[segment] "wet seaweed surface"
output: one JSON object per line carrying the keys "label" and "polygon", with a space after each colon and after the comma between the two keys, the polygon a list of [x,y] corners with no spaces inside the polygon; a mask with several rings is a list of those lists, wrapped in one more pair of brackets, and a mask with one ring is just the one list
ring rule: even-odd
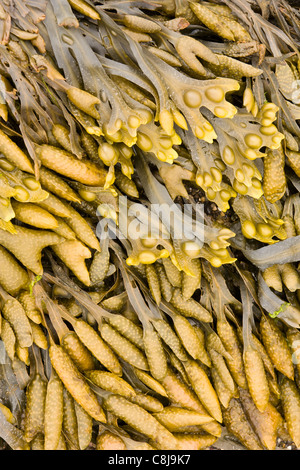
{"label": "wet seaweed surface", "polygon": [[300,448],[300,178],[300,8],[298,0],[215,0],[205,1],[173,0],[131,1],[53,0],[1,0],[0,5],[0,450],[269,450]]}

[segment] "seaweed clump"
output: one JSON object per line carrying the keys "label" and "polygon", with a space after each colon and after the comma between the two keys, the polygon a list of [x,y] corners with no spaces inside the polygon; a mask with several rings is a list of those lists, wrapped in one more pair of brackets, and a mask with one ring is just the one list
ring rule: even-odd
{"label": "seaweed clump", "polygon": [[200,1],[166,0],[147,2],[72,0],[16,0],[0,3],[0,371],[0,438],[6,447],[15,450],[198,450],[211,447],[224,448],[229,441],[237,448],[275,450],[280,441],[300,448],[300,355],[300,278],[297,264],[300,260],[299,178],[300,174],[299,10],[284,0],[274,0],[271,4],[246,0]]}

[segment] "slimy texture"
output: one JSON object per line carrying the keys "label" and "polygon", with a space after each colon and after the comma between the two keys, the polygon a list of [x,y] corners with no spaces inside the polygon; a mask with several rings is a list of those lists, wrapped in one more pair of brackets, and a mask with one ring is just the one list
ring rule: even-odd
{"label": "slimy texture", "polygon": [[58,172],[62,175],[80,182],[84,184],[88,184],[92,186],[100,186],[104,185],[105,177],[105,172],[90,162],[81,161],[68,152],[52,146],[45,145],[38,149],[38,154],[41,161],[45,167]]}
{"label": "slimy texture", "polygon": [[0,450],[51,450],[196,451],[204,449],[273,450],[280,448],[300,448],[300,273],[300,115],[299,24],[299,14],[293,2],[252,2],[244,0],[229,2],[175,0],[141,1],[33,0],[0,7]]}
{"label": "slimy texture", "polygon": [[3,268],[0,272],[0,283],[7,292],[12,295],[16,295],[23,288],[27,287],[29,280],[28,276],[25,269],[21,266],[11,254],[2,246],[0,246],[0,263]]}
{"label": "slimy texture", "polygon": [[102,422],[106,421],[105,415],[98,402],[95,395],[91,390],[87,383],[69,357],[63,350],[61,347],[54,345],[50,347],[50,356],[51,362],[58,375],[68,391],[83,408],[95,419]]}

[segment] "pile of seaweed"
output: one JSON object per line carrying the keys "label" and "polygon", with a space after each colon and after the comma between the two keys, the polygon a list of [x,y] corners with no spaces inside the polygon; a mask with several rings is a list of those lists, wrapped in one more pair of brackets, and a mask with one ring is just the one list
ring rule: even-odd
{"label": "pile of seaweed", "polygon": [[196,450],[214,448],[276,449],[279,442],[300,448],[300,211],[300,11],[295,2],[254,0],[192,1],[187,0],[119,1],[53,0],[1,0],[0,7],[0,439],[4,449],[23,450]]}

